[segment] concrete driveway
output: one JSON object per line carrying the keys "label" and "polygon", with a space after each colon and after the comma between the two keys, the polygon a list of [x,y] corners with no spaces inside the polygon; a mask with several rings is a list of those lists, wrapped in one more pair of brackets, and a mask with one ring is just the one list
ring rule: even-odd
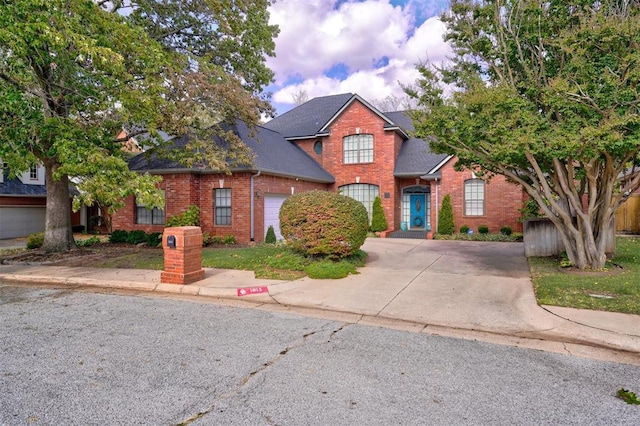
{"label": "concrete driveway", "polygon": [[368,239],[363,248],[369,255],[367,267],[361,269],[359,274],[340,280],[316,280],[305,278],[288,284],[271,287],[271,295],[284,304],[352,312],[441,326],[505,333],[535,331],[556,326],[559,319],[537,306],[522,243],[499,243],[397,239]]}

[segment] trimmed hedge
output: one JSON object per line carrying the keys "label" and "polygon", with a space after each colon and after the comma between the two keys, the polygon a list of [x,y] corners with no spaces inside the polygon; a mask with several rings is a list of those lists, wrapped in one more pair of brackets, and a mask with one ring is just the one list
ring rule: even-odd
{"label": "trimmed hedge", "polygon": [[368,214],[363,204],[352,198],[331,192],[315,190],[290,196],[282,205],[279,216],[280,220],[281,233],[289,245],[295,250],[312,256],[325,256],[331,258],[344,258],[358,251],[366,239],[369,227]]}
{"label": "trimmed hedge", "polygon": [[276,238],[275,231],[272,225],[271,224],[268,228],[265,238],[265,243],[270,244],[274,244],[277,242]]}
{"label": "trimmed hedge", "polygon": [[455,229],[454,221],[453,210],[450,197],[450,194],[446,194],[443,198],[442,204],[439,212],[438,219],[438,224],[437,233],[444,235],[450,235],[454,233]]}
{"label": "trimmed hedge", "polygon": [[381,232],[387,229],[388,225],[382,204],[381,198],[378,196],[376,196],[372,207],[372,220],[370,228],[372,232]]}

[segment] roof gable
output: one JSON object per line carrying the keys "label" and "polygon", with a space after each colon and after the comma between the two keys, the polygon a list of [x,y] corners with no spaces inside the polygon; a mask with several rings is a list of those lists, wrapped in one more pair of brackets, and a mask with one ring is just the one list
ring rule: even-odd
{"label": "roof gable", "polygon": [[383,121],[385,130],[395,130],[400,132],[404,138],[408,137],[402,126],[395,123],[388,114],[381,112],[357,94],[348,93],[315,98],[267,122],[264,126],[280,133],[288,140],[304,139],[311,138],[328,134],[330,126],[334,123],[337,118],[355,102],[360,102]]}
{"label": "roof gable", "polygon": [[295,108],[279,116],[264,124],[264,127],[282,134],[287,139],[297,139],[313,137],[319,134],[322,129],[334,118],[335,114],[339,111],[355,96],[349,92],[344,94],[327,96],[314,98]]}

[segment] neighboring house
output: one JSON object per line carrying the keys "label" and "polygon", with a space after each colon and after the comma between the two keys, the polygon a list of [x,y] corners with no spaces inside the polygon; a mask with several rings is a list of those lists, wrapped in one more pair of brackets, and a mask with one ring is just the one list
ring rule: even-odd
{"label": "neighboring house", "polygon": [[[509,226],[515,231],[521,231],[519,210],[525,197],[521,187],[508,182],[501,176],[494,176],[490,182],[477,177],[470,171],[457,172],[453,168],[456,158],[430,152],[428,142],[411,137],[412,123],[404,112],[382,113],[358,95],[343,94],[313,99],[257,128],[255,136],[240,122],[234,129],[256,155],[254,165],[234,168],[230,175],[207,169],[185,168],[176,163],[142,154],[130,160],[130,168],[136,171],[162,175],[166,202],[165,208],[152,210],[137,204],[132,196],[126,200],[126,206],[113,216],[113,229],[142,229],[148,232],[162,232],[166,218],[180,213],[193,204],[201,209],[201,229],[211,235],[234,235],[240,243],[263,241],[268,227],[272,225],[280,239],[278,215],[281,204],[291,194],[315,189],[336,191],[361,201],[370,213],[375,196],[380,196],[389,226],[389,236],[425,238],[437,229],[437,213],[445,194],[451,194],[456,227],[466,225],[476,230],[479,225],[487,225],[491,232],[498,232],[502,226]],[[184,148],[187,138],[175,139],[175,149]]]}
{"label": "neighboring house", "polygon": [[[45,170],[42,165],[34,165],[26,172],[20,174],[14,178],[9,178],[7,166],[0,162],[0,184],[0,239],[25,237],[33,233],[45,231],[46,209],[46,195]],[[72,212],[71,219],[72,225],[86,229],[88,208],[83,207],[79,212]],[[73,194],[76,189],[70,188]]]}
{"label": "neighboring house", "polygon": [[35,232],[45,231],[45,223],[46,190],[44,168],[40,166],[33,166],[29,171],[10,179],[8,175],[8,171],[5,165],[0,171],[0,239],[23,237]]}

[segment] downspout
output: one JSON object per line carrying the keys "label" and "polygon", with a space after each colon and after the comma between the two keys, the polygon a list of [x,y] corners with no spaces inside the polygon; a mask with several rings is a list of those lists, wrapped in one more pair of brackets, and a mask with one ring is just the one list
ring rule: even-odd
{"label": "downspout", "polygon": [[438,227],[439,212],[438,208],[439,192],[439,180],[436,176],[435,181],[435,227],[434,234],[437,233]]}
{"label": "downspout", "polygon": [[255,209],[254,202],[255,204],[254,197],[254,178],[261,176],[261,170],[258,170],[257,174],[251,176],[250,183],[250,241],[253,242],[255,241],[255,227],[254,223]]}

